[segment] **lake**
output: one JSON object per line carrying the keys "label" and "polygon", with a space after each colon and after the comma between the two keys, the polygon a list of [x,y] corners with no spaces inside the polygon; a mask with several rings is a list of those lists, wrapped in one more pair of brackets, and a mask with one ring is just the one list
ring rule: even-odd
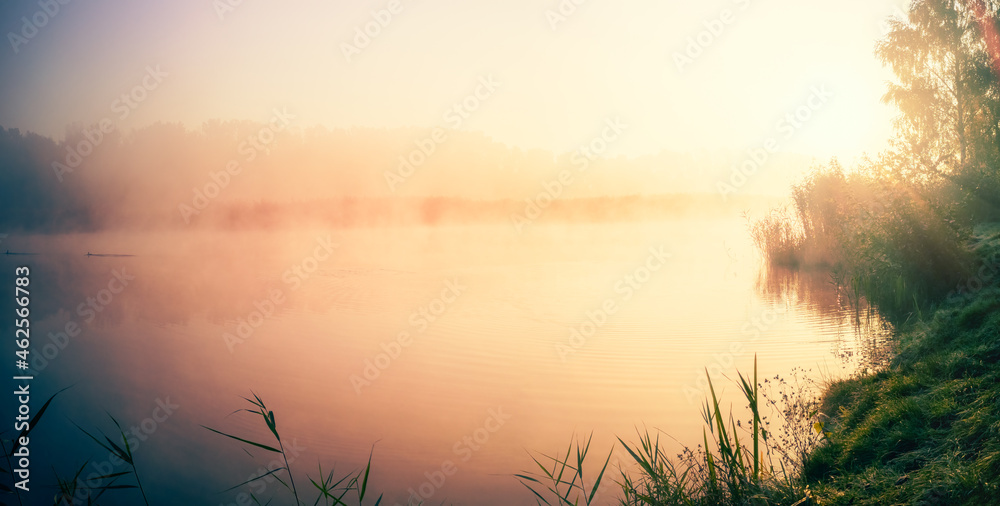
{"label": "lake", "polygon": [[[751,372],[756,354],[761,377],[788,376],[798,367],[818,381],[839,377],[877,360],[888,326],[876,321],[860,326],[826,273],[783,273],[764,270],[738,216],[595,224],[531,223],[518,233],[511,224],[367,229],[129,232],[7,238],[3,247],[37,256],[0,256],[5,282],[12,284],[16,265],[31,266],[33,410],[55,391],[65,387],[31,437],[33,486],[53,487],[53,468],[66,478],[89,459],[84,476],[125,470],[74,425],[111,434],[110,413],[135,437],[137,466],[153,504],[235,504],[241,491],[286,496],[275,482],[223,491],[250,478],[272,458],[204,429],[204,425],[269,444],[274,440],[258,418],[233,411],[250,406],[242,397],[256,393],[273,411],[300,488],[310,487],[304,475],[316,476],[318,463],[340,475],[363,467],[373,451],[372,489],[387,492],[383,504],[404,504],[415,493],[431,504],[531,504],[531,494],[511,475],[534,467],[529,454],[565,452],[572,436],[593,435],[594,466],[601,465],[617,435],[634,442],[637,428],[658,429],[691,446],[701,441],[706,367],[737,408],[736,371]],[[110,504],[135,504],[139,496],[128,489],[108,498]],[[86,256],[86,252],[135,256]],[[611,487],[601,494],[613,501]]]}

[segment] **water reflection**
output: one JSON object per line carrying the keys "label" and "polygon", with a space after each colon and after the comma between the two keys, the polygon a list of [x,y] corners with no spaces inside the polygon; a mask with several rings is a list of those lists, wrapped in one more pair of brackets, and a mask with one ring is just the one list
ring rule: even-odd
{"label": "water reflection", "polygon": [[[495,504],[530,503],[530,495],[510,475],[531,465],[526,449],[548,452],[563,449],[571,434],[595,432],[594,454],[606,452],[617,434],[628,438],[640,424],[662,429],[683,442],[696,442],[702,433],[698,413],[706,367],[722,382],[760,357],[762,377],[786,373],[796,366],[850,372],[861,358],[875,363],[883,323],[861,324],[822,274],[761,270],[740,220],[689,219],[659,222],[588,225],[537,225],[520,234],[508,226],[484,226],[206,233],[129,233],[7,238],[11,249],[41,252],[29,260],[33,273],[32,323],[38,398],[72,384],[39,428],[36,468],[45,487],[55,484],[49,468],[65,477],[89,459],[88,473],[98,473],[109,457],[73,425],[110,430],[109,412],[136,431],[138,465],[147,467],[147,488],[159,504],[228,504],[247,489],[219,493],[247,479],[272,457],[263,452],[244,453],[238,444],[202,429],[203,424],[265,442],[271,436],[254,419],[232,414],[252,388],[275,411],[280,429],[301,451],[292,464],[301,483],[319,462],[345,470],[362,467],[375,444],[373,486],[387,491],[386,504],[403,503],[448,461],[457,467],[428,502]],[[25,258],[0,257],[0,269],[10,274]],[[86,251],[126,253],[134,257],[87,257]],[[133,504],[125,490],[106,503]],[[650,261],[651,250],[670,254],[662,264]],[[66,333],[71,321],[80,332]]]}
{"label": "water reflection", "polygon": [[855,369],[876,369],[888,363],[891,349],[888,345],[893,335],[893,326],[863,300],[857,301],[846,295],[844,287],[838,283],[829,270],[821,268],[799,270],[763,264],[757,271],[756,289],[762,296],[771,300],[781,300],[806,308],[816,314],[819,319],[831,323],[835,329],[852,329],[851,334],[837,339],[836,353]]}

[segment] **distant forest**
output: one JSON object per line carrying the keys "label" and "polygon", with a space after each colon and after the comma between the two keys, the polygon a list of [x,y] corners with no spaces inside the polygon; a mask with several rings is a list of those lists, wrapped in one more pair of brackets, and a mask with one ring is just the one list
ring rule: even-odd
{"label": "distant forest", "polygon": [[306,223],[340,226],[361,226],[454,223],[479,221],[558,220],[619,220],[675,213],[695,206],[736,207],[759,186],[767,187],[784,166],[802,167],[802,160],[775,163],[734,196],[723,199],[715,190],[740,154],[683,155],[665,152],[654,156],[605,158],[574,151],[558,155],[542,150],[523,150],[498,143],[483,134],[460,131],[439,132],[444,140],[431,143],[431,129],[295,129],[273,124],[211,121],[194,131],[178,124],[160,123],[123,133],[107,125],[72,126],[62,140],[0,127],[0,230],[40,232],[83,231],[126,228],[205,226],[227,228],[254,228]]}

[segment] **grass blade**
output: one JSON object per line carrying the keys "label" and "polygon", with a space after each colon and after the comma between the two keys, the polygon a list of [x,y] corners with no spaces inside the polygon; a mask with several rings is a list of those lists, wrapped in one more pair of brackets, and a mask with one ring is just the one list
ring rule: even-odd
{"label": "grass blade", "polygon": [[27,428],[23,430],[13,442],[13,447],[10,454],[11,456],[21,447],[20,442],[21,438],[26,437],[37,425],[41,418],[56,396],[71,387],[66,387],[54,393],[43,405],[35,415],[31,419]]}
{"label": "grass blade", "polygon": [[230,438],[265,450],[276,453],[281,453],[281,451],[273,447],[259,443],[248,440],[232,435],[228,434],[203,425],[201,426],[211,431],[216,433]]}

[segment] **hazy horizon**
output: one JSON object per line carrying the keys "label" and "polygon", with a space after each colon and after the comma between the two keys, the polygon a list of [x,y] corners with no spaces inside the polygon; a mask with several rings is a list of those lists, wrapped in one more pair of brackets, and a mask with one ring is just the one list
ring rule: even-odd
{"label": "hazy horizon", "polygon": [[[101,222],[117,222],[121,216],[140,216],[139,223],[157,223],[181,217],[186,225],[202,203],[214,209],[249,201],[290,202],[347,198],[452,198],[527,202],[641,195],[715,194],[724,207],[736,196],[782,197],[814,167],[836,157],[847,167],[885,151],[891,138],[893,109],[881,101],[890,74],[873,55],[874,44],[887,30],[887,20],[903,16],[905,1],[850,2],[851,6],[723,0],[695,5],[631,0],[624,4],[555,0],[540,4],[383,1],[347,6],[304,1],[279,6],[260,2],[188,2],[142,7],[106,0],[87,4],[11,4],[0,7],[8,48],[0,56],[1,125],[7,129],[2,180],[13,191],[5,203],[9,217],[32,213],[21,202],[49,201],[66,210],[65,218],[35,217],[33,221],[69,220],[82,209]],[[843,38],[843,27],[855,27],[858,37]]]}
{"label": "hazy horizon", "polygon": [[[607,144],[601,135],[570,154],[511,148],[480,133],[439,129],[297,129],[283,124],[214,121],[192,131],[178,124],[159,123],[129,132],[93,125],[75,127],[62,142],[14,129],[0,129],[0,183],[13,190],[0,206],[6,212],[0,226],[31,230],[96,230],[125,225],[158,226],[214,225],[219,226],[274,226],[300,218],[331,225],[428,224],[439,222],[509,221],[513,224],[538,218],[585,219],[639,219],[680,213],[686,209],[701,208],[704,213],[762,207],[754,202],[786,196],[798,170],[817,161],[757,148],[749,151],[688,154],[663,152],[655,156],[610,158],[589,149]],[[751,163],[752,174],[735,174],[736,167]],[[609,138],[622,125],[605,125]]]}
{"label": "hazy horizon", "polygon": [[[111,1],[93,2],[85,9],[69,2],[34,32],[22,25],[40,9],[33,3],[1,7],[9,50],[0,52],[0,93],[20,100],[3,102],[0,124],[60,139],[68,125],[111,119],[118,128],[135,128],[166,120],[195,128],[212,119],[268,121],[276,107],[296,115],[296,126],[403,128],[453,127],[480,132],[512,147],[567,152],[594,135],[606,118],[620,118],[631,132],[608,150],[609,155],[652,156],[662,151],[745,150],[774,135],[776,124],[808,100],[814,87],[825,87],[836,102],[779,149],[811,157],[848,159],[880,151],[891,133],[892,108],[879,102],[890,74],[872,55],[875,41],[885,33],[885,20],[901,13],[905,2],[887,0],[834,5],[726,0],[690,5],[635,0],[622,4],[558,1],[533,4],[524,1],[499,3],[411,2],[398,0],[391,13],[388,0],[345,7],[306,1],[278,6],[261,2],[187,2],[143,7]],[[149,91],[133,104],[120,98],[145,82]],[[468,115],[453,108],[478,92],[478,103]],[[858,37],[843,38],[843,27],[851,27]]]}

